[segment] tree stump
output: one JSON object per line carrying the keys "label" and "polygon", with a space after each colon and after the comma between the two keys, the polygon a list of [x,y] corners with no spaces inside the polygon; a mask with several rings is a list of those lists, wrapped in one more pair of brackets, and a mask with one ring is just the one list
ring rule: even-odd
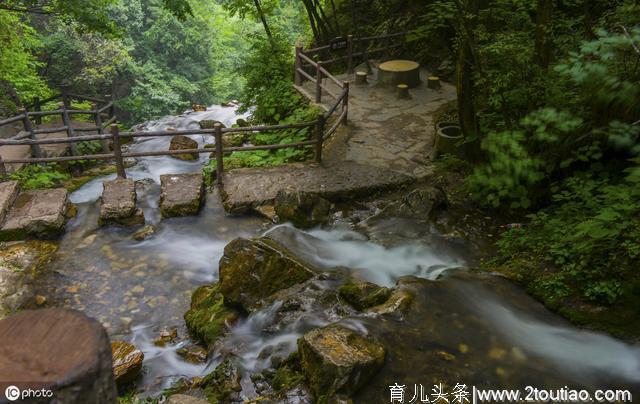
{"label": "tree stump", "polygon": [[432,155],[434,159],[444,154],[450,154],[463,159],[465,158],[464,146],[460,145],[464,138],[464,136],[459,126],[449,126],[437,129],[434,151]]}
{"label": "tree stump", "polygon": [[357,73],[356,71],[355,81],[356,85],[365,85],[368,83],[367,80],[367,72],[362,71],[358,71]]}
{"label": "tree stump", "polygon": [[[56,401],[62,403],[115,403],[117,394],[112,371],[111,348],[106,331],[98,322],[77,311],[57,308],[31,311],[24,311],[0,321],[0,391],[4,392],[8,386],[14,386],[21,390],[28,389],[37,390],[50,399],[42,399],[36,402]],[[51,390],[50,397],[44,390]]]}
{"label": "tree stump", "polygon": [[406,84],[410,88],[416,87],[421,83],[420,74],[420,65],[416,62],[405,60],[392,60],[379,65],[378,76],[378,84],[385,86],[396,86],[399,84]]}
{"label": "tree stump", "polygon": [[441,88],[440,80],[439,77],[435,76],[429,76],[427,80],[427,87],[431,89],[436,89],[436,90]]}
{"label": "tree stump", "polygon": [[409,93],[409,86],[405,84],[399,84],[397,87],[397,95],[398,99],[410,99],[411,97]]}

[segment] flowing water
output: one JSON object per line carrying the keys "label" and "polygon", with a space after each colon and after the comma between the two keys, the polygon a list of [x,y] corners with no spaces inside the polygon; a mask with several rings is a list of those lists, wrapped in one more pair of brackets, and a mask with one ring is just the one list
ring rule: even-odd
{"label": "flowing water", "polygon": [[[357,402],[388,402],[388,385],[396,384],[432,386],[435,381],[490,387],[532,385],[538,387],[561,386],[595,388],[611,386],[637,389],[640,382],[640,349],[602,334],[577,329],[552,314],[506,280],[464,269],[475,264],[470,246],[448,240],[428,224],[392,219],[378,223],[366,237],[345,224],[305,232],[286,225],[270,227],[263,220],[252,217],[232,217],[225,214],[216,194],[209,194],[200,216],[160,220],[158,208],[160,174],[196,172],[209,157],[202,155],[199,161],[187,162],[167,157],[142,158],[126,171],[129,177],[140,181],[138,192],[147,222],[158,225],[157,232],[145,241],[134,241],[131,236],[135,229],[97,227],[98,202],[106,176],[91,181],[70,196],[78,206],[78,215],[69,223],[57,257],[52,263],[53,275],[43,287],[59,305],[79,309],[100,320],[113,339],[130,340],[145,353],[145,370],[139,388],[147,394],[156,394],[182,377],[202,376],[212,371],[224,355],[233,354],[243,372],[243,397],[256,397],[259,389],[248,376],[264,370],[296,350],[296,340],[307,330],[337,321],[360,332],[373,335],[390,347],[386,367],[358,394]],[[238,322],[226,339],[211,354],[206,364],[197,365],[184,362],[175,352],[188,343],[182,317],[197,286],[217,280],[217,263],[227,242],[237,237],[249,237],[265,233],[308,261],[328,271],[347,271],[353,276],[390,287],[408,274],[422,279],[403,278],[417,295],[415,307],[404,317],[373,318],[331,303],[319,304],[313,299],[338,287],[338,278],[328,276],[310,283],[299,297],[300,309],[286,318],[281,311],[281,301]],[[197,128],[199,119],[216,119],[229,126],[239,117],[232,107],[212,107],[207,111],[166,118],[140,126],[148,130]],[[146,138],[130,145],[130,150],[145,151],[168,149],[170,138]],[[158,348],[152,343],[162,329],[177,327],[183,342]],[[205,136],[192,136],[200,145],[213,141]],[[305,401],[304,396],[291,397],[291,401]]]}

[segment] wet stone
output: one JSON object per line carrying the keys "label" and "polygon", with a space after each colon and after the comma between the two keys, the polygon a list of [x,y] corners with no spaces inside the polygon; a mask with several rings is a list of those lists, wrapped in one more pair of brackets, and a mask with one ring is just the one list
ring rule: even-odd
{"label": "wet stone", "polygon": [[278,215],[280,221],[285,222],[290,222],[295,226],[299,228],[310,228],[321,224],[327,221],[331,207],[331,203],[317,194],[299,191],[289,191],[281,190],[276,194],[274,206],[276,214]]}
{"label": "wet stone", "polygon": [[196,397],[183,394],[178,394],[168,397],[164,404],[207,404],[210,402],[203,398]]}
{"label": "wet stone", "polygon": [[113,224],[117,225],[130,226],[144,224],[144,216],[141,210],[136,207],[136,199],[135,184],[132,179],[118,179],[103,183],[103,190],[100,207],[100,211],[99,224],[104,225]]}
{"label": "wet stone", "polygon": [[348,282],[340,286],[339,291],[340,296],[344,299],[352,306],[358,310],[362,310],[385,303],[389,298],[392,292],[389,288],[379,286],[370,282]]}
{"label": "wet stone", "polygon": [[297,284],[302,283],[316,275],[317,271],[309,265],[302,261],[277,242],[268,238],[252,239],[245,239],[239,238],[226,245],[219,266],[220,291],[224,296],[224,303],[236,307],[246,312],[251,312],[263,306],[273,294]]}
{"label": "wet stone", "polygon": [[65,188],[53,189],[31,190],[20,193],[15,199],[6,217],[5,222],[0,232],[0,240],[20,240],[28,237],[49,238],[59,235],[64,229],[68,200],[68,194]]}
{"label": "wet stone", "polygon": [[[197,149],[198,145],[197,141],[183,135],[176,135],[171,139],[170,146],[169,150],[182,150]],[[198,153],[187,153],[183,154],[175,154],[170,156],[181,160],[197,160],[199,157]]]}
{"label": "wet stone", "polygon": [[161,184],[160,209],[163,218],[180,216],[197,215],[203,202],[204,194],[204,186],[202,174],[181,174],[173,175],[169,174],[160,176]]}
{"label": "wet stone", "polygon": [[297,341],[303,372],[312,391],[318,401],[329,401],[330,397],[342,394],[350,396],[358,390],[380,370],[384,363],[386,352],[384,347],[370,340],[351,330],[339,325],[332,325],[310,331]]}
{"label": "wet stone", "polygon": [[129,343],[121,341],[115,341],[111,343],[112,352],[113,372],[116,383],[119,387],[125,386],[134,381],[139,376],[142,366],[144,355],[140,350],[133,345]]}
{"label": "wet stone", "polygon": [[39,241],[29,241],[9,244],[0,249],[0,320],[6,315],[16,311],[28,303],[30,299],[34,298],[36,303],[43,300],[34,295],[34,283],[40,275],[44,273],[43,268],[52,258],[57,249],[57,245],[51,242]]}
{"label": "wet stone", "polygon": [[136,241],[142,241],[147,239],[153,235],[157,231],[157,227],[153,225],[146,225],[144,227],[132,234],[131,238]]}

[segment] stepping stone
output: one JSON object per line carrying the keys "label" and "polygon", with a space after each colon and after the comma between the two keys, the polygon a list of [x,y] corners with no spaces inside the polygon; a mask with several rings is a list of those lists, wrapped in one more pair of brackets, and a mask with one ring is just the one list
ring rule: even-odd
{"label": "stepping stone", "polygon": [[160,176],[161,186],[160,205],[161,213],[163,218],[193,215],[197,215],[203,202],[204,192],[203,174],[181,174]]}
{"label": "stepping stone", "polygon": [[[56,308],[31,311],[24,311],[0,321],[0,380],[6,381],[20,389],[52,390],[53,400],[34,400],[38,402],[81,403],[93,404],[102,403],[115,403],[117,396],[111,365],[111,348],[107,333],[98,322],[77,311]],[[0,386],[4,392],[9,383],[5,383]]]}
{"label": "stepping stone", "polygon": [[112,181],[104,182],[100,208],[99,225],[106,225],[110,224],[114,225],[131,226],[144,224],[145,220],[142,211],[136,207],[136,197],[135,184],[134,180],[118,178]]}
{"label": "stepping stone", "polygon": [[9,181],[0,183],[0,224],[3,222],[6,215],[18,195],[19,191],[19,185],[17,181]]}
{"label": "stepping stone", "polygon": [[43,238],[51,238],[60,234],[64,229],[68,200],[68,193],[65,188],[53,189],[31,190],[20,193],[13,202],[8,213],[4,224],[0,231],[0,240],[20,240],[28,237]]}

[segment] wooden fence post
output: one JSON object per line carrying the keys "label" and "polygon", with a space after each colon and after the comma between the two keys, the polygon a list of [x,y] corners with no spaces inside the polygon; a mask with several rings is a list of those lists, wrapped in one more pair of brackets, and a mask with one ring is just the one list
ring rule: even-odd
{"label": "wooden fence post", "polygon": [[[41,111],[41,105],[39,97],[35,96],[37,97],[33,97],[33,102],[34,108],[33,106],[34,111],[39,112]],[[34,119],[36,124],[39,125],[42,123],[42,119],[41,116],[38,115],[34,117]]]}
{"label": "wooden fence post", "polygon": [[348,74],[353,74],[354,72],[353,59],[353,52],[354,46],[353,39],[353,35],[348,35],[347,39],[348,41],[347,45],[348,47],[348,51],[347,49],[348,55]]}
{"label": "wooden fence post", "polygon": [[348,81],[344,81],[343,83],[344,89],[346,93],[345,96],[342,101],[342,108],[344,112],[344,115],[343,119],[342,124],[346,125],[348,120],[349,100],[350,87],[350,83]]}
{"label": "wooden fence post", "polygon": [[7,175],[7,171],[1,155],[0,156],[0,179],[2,179]]}
{"label": "wooden fence post", "polygon": [[215,123],[214,126],[215,148],[216,162],[216,183],[220,186],[222,184],[223,170],[223,148],[222,131],[222,127],[220,123]]}
{"label": "wooden fence post", "polygon": [[315,156],[315,160],[318,164],[322,162],[322,157],[323,139],[326,120],[325,115],[321,113],[317,115],[316,133]]}
{"label": "wooden fence post", "polygon": [[119,178],[126,179],[126,174],[122,154],[120,138],[119,130],[117,124],[114,122],[111,126],[111,132],[113,144],[113,152],[115,160],[117,176]]}
{"label": "wooden fence post", "polygon": [[[104,132],[102,125],[103,125],[102,120],[101,114],[99,112],[99,104],[97,103],[93,103],[93,109],[95,112],[94,119],[97,129],[97,133],[101,136]],[[103,139],[105,140],[101,140],[101,141],[103,152],[108,153],[110,152],[109,143],[107,139]]]}
{"label": "wooden fence post", "polygon": [[[71,123],[71,121],[68,113],[66,104],[63,102],[59,104],[59,105],[62,110],[61,115],[62,115],[63,125],[67,127],[67,135],[69,139],[75,137],[75,133]],[[70,143],[71,155],[74,156],[78,155],[77,145],[74,141]]]}
{"label": "wooden fence post", "polygon": [[[29,138],[32,140],[36,140],[36,138],[33,127],[29,118],[28,113],[25,108],[20,108],[19,111],[23,116],[23,124],[25,131],[29,133]],[[39,145],[35,144],[30,146],[31,148],[31,156],[37,158],[41,157],[41,151]]]}
{"label": "wooden fence post", "polygon": [[302,76],[299,71],[299,69],[302,69],[302,60],[300,56],[302,52],[302,46],[299,42],[296,44],[295,51],[295,77],[294,82],[296,86],[301,86],[302,84]]}
{"label": "wooden fence post", "polygon": [[[110,108],[108,110],[109,119],[110,119],[115,116],[115,106],[112,104]],[[106,103],[112,103],[113,99],[111,94],[108,94],[104,96]]]}
{"label": "wooden fence post", "polygon": [[65,108],[63,109],[70,109],[71,107],[71,105],[69,97],[67,93],[68,93],[68,89],[67,86],[63,86],[61,89],[62,101],[64,105]]}
{"label": "wooden fence post", "polygon": [[322,96],[322,71],[321,73],[322,62],[318,61],[316,65],[316,87],[315,102],[319,104],[320,102],[321,104]]}

